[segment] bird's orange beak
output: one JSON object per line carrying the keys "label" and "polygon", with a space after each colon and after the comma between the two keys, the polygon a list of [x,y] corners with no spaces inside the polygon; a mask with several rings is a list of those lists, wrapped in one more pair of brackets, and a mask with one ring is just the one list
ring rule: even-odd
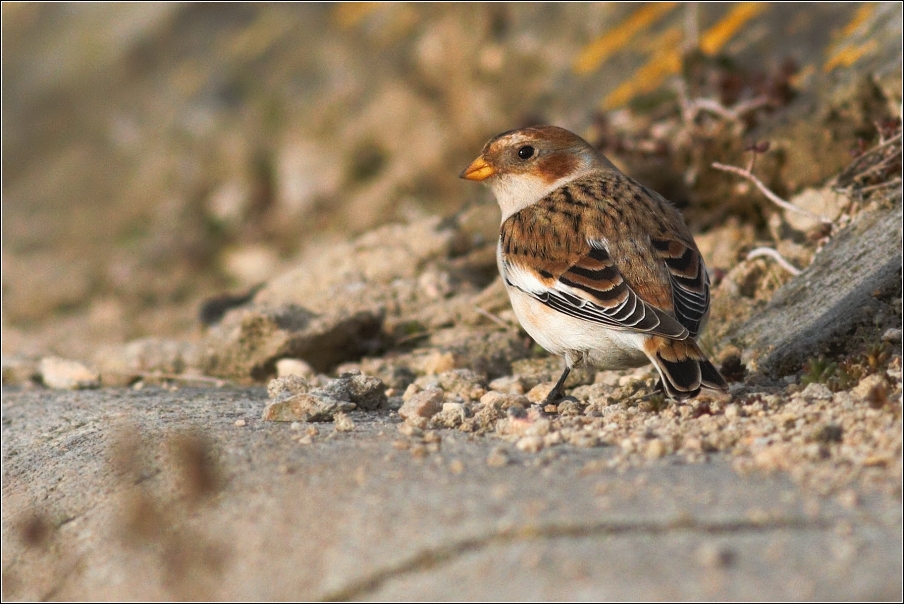
{"label": "bird's orange beak", "polygon": [[491,166],[480,156],[472,162],[470,166],[463,171],[460,175],[461,178],[479,182],[495,174],[495,169]]}

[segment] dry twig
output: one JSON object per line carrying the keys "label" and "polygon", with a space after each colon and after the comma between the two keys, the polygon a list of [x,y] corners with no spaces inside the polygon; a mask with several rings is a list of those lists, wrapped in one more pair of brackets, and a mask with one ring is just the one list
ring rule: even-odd
{"label": "dry twig", "polygon": [[[836,179],[836,190],[844,190],[848,188],[866,184],[867,176],[879,175],[887,171],[900,170],[900,157],[902,153],[901,142],[903,133],[899,132],[887,140],[883,138],[880,128],[880,141],[877,145],[861,154],[847,167],[841,173]],[[869,186],[869,190],[874,190],[876,184],[888,186],[884,183],[875,183]],[[868,189],[860,189],[861,194]]]}
{"label": "dry twig", "polygon": [[792,265],[775,249],[766,247],[760,247],[752,250],[747,255],[746,259],[749,260],[759,257],[769,257],[776,261],[780,266],[793,275],[797,276],[802,272]]}
{"label": "dry twig", "polygon": [[512,326],[511,324],[507,323],[499,317],[480,307],[475,305],[474,308],[478,313],[486,317],[509,330]]}
{"label": "dry twig", "polygon": [[771,201],[783,209],[801,214],[824,223],[831,224],[831,220],[821,215],[813,213],[794,205],[778,196],[773,192],[747,169],[722,164],[718,162],[714,162],[711,167],[724,171],[739,175],[751,182]]}

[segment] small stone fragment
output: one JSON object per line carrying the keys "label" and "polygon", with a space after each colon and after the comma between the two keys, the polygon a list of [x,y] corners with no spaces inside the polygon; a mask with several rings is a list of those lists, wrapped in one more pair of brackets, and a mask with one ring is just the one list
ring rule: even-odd
{"label": "small stone fragment", "polygon": [[540,403],[544,401],[555,386],[555,382],[544,382],[533,387],[526,395],[528,400],[532,403]]}
{"label": "small stone fragment", "polygon": [[832,398],[832,393],[826,385],[814,382],[810,384],[801,392],[801,396],[806,399],[817,400],[827,400]]}
{"label": "small stone fragment", "polygon": [[502,447],[495,447],[490,453],[487,459],[487,465],[491,467],[499,467],[507,465],[510,459],[507,451]]}
{"label": "small stone fragment", "polygon": [[246,420],[242,419],[239,419],[234,422],[234,426],[238,427],[242,427],[246,426]]}
{"label": "small stone fragment", "polygon": [[894,343],[900,343],[902,340],[902,329],[894,328],[889,328],[882,336],[882,341]]}
{"label": "small stone fragment", "polygon": [[418,379],[416,383],[424,388],[435,387],[441,388],[447,395],[456,395],[467,401],[477,401],[486,393],[484,377],[469,369],[454,369],[435,376],[425,376]]}
{"label": "small stone fragment", "polygon": [[454,474],[460,474],[464,472],[465,468],[464,463],[457,459],[453,459],[449,465],[449,470]]}
{"label": "small stone fragment", "polygon": [[281,377],[270,380],[267,389],[269,397],[273,399],[286,398],[298,394],[306,393],[310,390],[311,386],[305,378],[298,375],[288,375],[290,376]]}
{"label": "small stone fragment", "polygon": [[816,431],[813,437],[815,441],[823,443],[841,443],[843,440],[843,427],[837,424],[827,424]]}
{"label": "small stone fragment", "polygon": [[533,435],[529,435],[523,437],[517,441],[516,446],[519,450],[532,453],[536,453],[542,449],[544,445],[544,441],[542,436]]}
{"label": "small stone fragment", "polygon": [[564,416],[577,416],[582,414],[584,406],[578,401],[569,399],[562,400],[557,406],[557,414]]}
{"label": "small stone fragment", "polygon": [[400,424],[398,428],[399,432],[406,436],[413,437],[421,436],[423,434],[423,430],[419,427],[415,426],[408,422]]}
{"label": "small stone fragment", "polygon": [[706,543],[699,548],[697,552],[697,560],[702,567],[711,569],[722,568],[726,568],[732,565],[736,558],[735,552],[727,546],[711,543]]}
{"label": "small stone fragment", "polygon": [[525,432],[526,435],[544,436],[550,433],[552,425],[549,419],[534,419]]}
{"label": "small stone fragment", "polygon": [[349,411],[357,408],[354,403],[334,399],[319,393],[302,393],[280,400],[275,400],[265,407],[262,417],[264,421],[320,421],[324,422],[331,421],[334,415],[341,411]]}
{"label": "small stone fragment", "polygon": [[407,387],[401,397],[404,402],[408,402],[414,395],[422,391],[421,387],[411,382]]}
{"label": "small stone fragment", "polygon": [[384,408],[394,411],[398,411],[402,407],[404,403],[402,397],[398,396],[388,396]]}
{"label": "small stone fragment", "polygon": [[520,377],[514,376],[504,376],[491,381],[488,386],[493,391],[505,394],[516,394],[521,395],[525,393],[525,387]]}
{"label": "small stone fragment", "polygon": [[855,509],[860,503],[860,499],[856,491],[850,489],[842,492],[837,496],[837,499],[841,505],[848,509]]}
{"label": "small stone fragment", "polygon": [[422,418],[429,419],[443,410],[443,391],[439,389],[430,389],[418,393],[413,396],[399,409],[398,413],[404,419]]}
{"label": "small stone fragment", "polygon": [[363,410],[374,410],[383,406],[387,403],[386,386],[380,379],[357,372],[342,374],[339,379],[345,381],[350,400]]}
{"label": "small stone fragment", "polygon": [[426,444],[418,443],[414,443],[410,446],[409,450],[411,454],[414,458],[421,459],[426,457],[431,452]]}
{"label": "small stone fragment", "polygon": [[56,357],[46,357],[41,360],[39,368],[43,383],[50,388],[59,389],[77,389],[96,388],[100,386],[100,375],[79,362]]}
{"label": "small stone fragment", "polygon": [[292,358],[283,358],[276,362],[277,377],[286,377],[292,375],[300,376],[309,379],[315,377],[316,373],[312,367],[306,362],[300,359]]}
{"label": "small stone fragment", "polygon": [[543,438],[544,446],[549,447],[554,446],[563,442],[563,437],[562,432],[558,431],[547,433]]}
{"label": "small stone fragment", "polygon": [[600,446],[600,440],[598,436],[592,432],[584,430],[575,430],[568,435],[567,440],[571,445],[583,448],[590,448]]}
{"label": "small stone fragment", "polygon": [[505,394],[492,390],[490,390],[482,396],[479,400],[480,405],[487,406],[493,406],[502,409],[502,402],[507,398]]}
{"label": "small stone fragment", "polygon": [[884,377],[878,374],[874,374],[863,378],[853,390],[852,392],[855,397],[861,400],[866,399],[876,387],[885,387],[885,382]]}
{"label": "small stone fragment", "polygon": [[662,440],[657,438],[649,441],[646,448],[645,454],[646,458],[651,460],[660,458],[664,456],[666,452],[666,448]]}
{"label": "small stone fragment", "polygon": [[465,404],[456,402],[445,402],[442,407],[442,411],[431,418],[431,424],[437,427],[452,429],[459,427],[469,415],[469,411]]}
{"label": "small stone fragment", "polygon": [[354,430],[355,426],[354,422],[345,412],[339,412],[332,417],[335,425],[335,429],[340,432],[350,432]]}
{"label": "small stone fragment", "polygon": [[424,373],[429,374],[440,374],[452,370],[456,367],[456,357],[452,352],[442,353],[437,351],[425,360],[423,366]]}

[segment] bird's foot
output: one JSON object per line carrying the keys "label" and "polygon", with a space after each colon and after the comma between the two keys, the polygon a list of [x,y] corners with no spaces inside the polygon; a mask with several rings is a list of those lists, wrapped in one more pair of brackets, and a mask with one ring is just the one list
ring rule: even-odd
{"label": "bird's foot", "polygon": [[565,393],[564,389],[561,384],[559,384],[551,390],[543,402],[540,406],[544,407],[548,405],[556,405],[565,397]]}

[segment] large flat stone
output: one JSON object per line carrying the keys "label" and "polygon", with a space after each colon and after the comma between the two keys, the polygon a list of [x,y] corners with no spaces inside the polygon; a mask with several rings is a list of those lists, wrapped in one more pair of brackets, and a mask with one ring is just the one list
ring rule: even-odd
{"label": "large flat stone", "polygon": [[870,309],[876,308],[875,292],[900,292],[902,280],[902,207],[900,197],[893,209],[862,214],[850,225],[834,236],[802,273],[780,288],[767,306],[727,338],[744,350],[744,360],[752,363],[754,368],[767,374],[784,375],[795,371],[810,357],[817,356],[825,345],[846,334],[857,325],[870,319]]}

